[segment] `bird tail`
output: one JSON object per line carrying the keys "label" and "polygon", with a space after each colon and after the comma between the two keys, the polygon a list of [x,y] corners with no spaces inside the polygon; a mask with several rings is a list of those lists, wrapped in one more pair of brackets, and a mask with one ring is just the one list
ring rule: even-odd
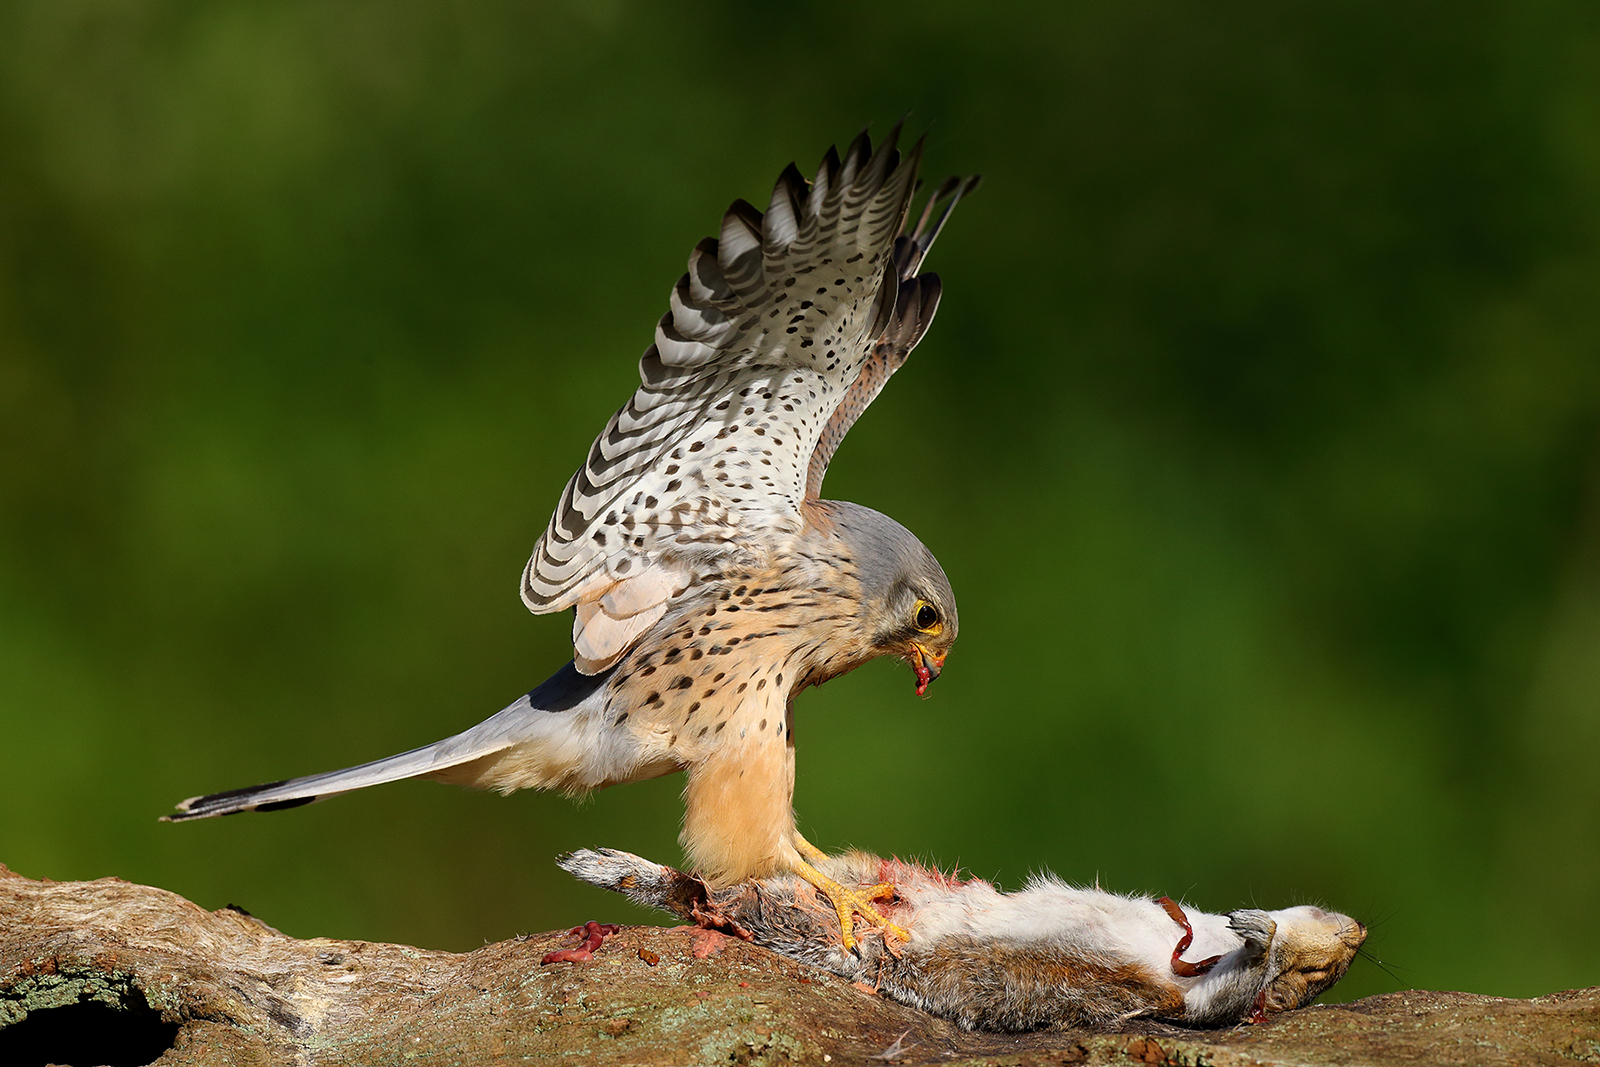
{"label": "bird tail", "polygon": [[582,705],[599,690],[607,675],[583,676],[570,663],[550,679],[497,714],[462,733],[427,746],[346,769],[188,798],[178,804],[176,813],[163,816],[162,821],[176,822],[249,811],[272,811],[288,809],[358,789],[410,778],[420,778],[513,789],[523,784],[544,785],[562,782],[528,781],[511,784],[489,772],[508,749],[531,742],[558,742],[544,747],[562,748],[561,741],[576,741],[585,724]]}

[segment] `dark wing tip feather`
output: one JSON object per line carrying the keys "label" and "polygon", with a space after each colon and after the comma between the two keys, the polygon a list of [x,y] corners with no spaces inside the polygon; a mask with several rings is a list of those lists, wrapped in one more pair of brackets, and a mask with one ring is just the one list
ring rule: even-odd
{"label": "dark wing tip feather", "polygon": [[845,160],[847,164],[852,157],[856,159],[858,168],[871,158],[872,150],[869,131],[870,127],[870,122],[860,130],[847,149]]}
{"label": "dark wing tip feather", "polygon": [[791,244],[800,234],[808,185],[793,161],[784,169],[775,183],[764,220],[764,240],[771,251],[778,251]]}
{"label": "dark wing tip feather", "polygon": [[942,283],[938,273],[924,272],[915,279],[919,285],[920,304],[918,313],[922,323],[922,333],[931,322],[942,292]]}
{"label": "dark wing tip feather", "polygon": [[926,229],[928,221],[935,206],[941,201],[953,194],[962,185],[962,179],[958,176],[953,175],[946,178],[929,197],[915,231],[919,233]]}
{"label": "dark wing tip feather", "polygon": [[896,147],[902,127],[898,122],[879,147],[875,155],[867,143],[867,155],[871,159],[866,173],[868,184],[874,187],[880,186],[900,161],[900,153]]}
{"label": "dark wing tip feather", "polygon": [[846,152],[842,163],[836,175],[837,180],[846,186],[850,186],[860,182],[864,171],[872,165],[874,156],[868,128],[864,127],[852,141]]}
{"label": "dark wing tip feather", "polygon": [[790,162],[781,173],[774,187],[774,199],[782,192],[788,199],[790,208],[798,215],[807,195],[809,184],[794,162]]}
{"label": "dark wing tip feather", "polygon": [[917,345],[930,327],[937,310],[942,291],[942,284],[937,273],[927,272],[901,282],[900,298],[903,308],[897,308],[897,321],[894,325],[893,341],[900,353],[900,360]]}
{"label": "dark wing tip feather", "polygon": [[725,213],[718,241],[717,260],[725,282],[735,291],[750,291],[761,275],[761,252],[763,240],[763,213],[741,197],[735,200]]}
{"label": "dark wing tip feather", "polygon": [[895,265],[900,278],[905,279],[914,276],[957,204],[981,185],[983,175],[973,175],[966,178],[952,176],[944,180],[927,199],[917,224],[911,234],[898,237],[893,253]]}
{"label": "dark wing tip feather", "polygon": [[733,201],[725,214],[736,218],[750,228],[756,236],[760,234],[763,218],[763,213],[753,205],[743,198],[738,198]]}

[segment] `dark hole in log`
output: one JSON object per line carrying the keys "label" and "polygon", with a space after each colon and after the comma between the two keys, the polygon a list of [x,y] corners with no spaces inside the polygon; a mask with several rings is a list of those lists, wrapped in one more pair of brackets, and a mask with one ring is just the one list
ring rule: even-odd
{"label": "dark hole in log", "polygon": [[54,1063],[66,1067],[145,1067],[173,1047],[180,1024],[163,1022],[159,1012],[150,1008],[142,993],[135,989],[120,1008],[94,1000],[34,1011],[21,1021],[0,1029],[0,1063],[10,1067],[41,1067]]}

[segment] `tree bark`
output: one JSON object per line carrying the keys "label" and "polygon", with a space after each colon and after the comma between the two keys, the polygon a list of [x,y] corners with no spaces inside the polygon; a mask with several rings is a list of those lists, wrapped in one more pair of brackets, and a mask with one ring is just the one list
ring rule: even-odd
{"label": "tree bark", "polygon": [[207,911],[171,893],[114,879],[72,884],[33,881],[0,867],[0,1064],[158,1063],[168,1065],[489,1064],[553,1060],[589,1064],[966,1063],[979,1064],[1393,1064],[1421,1062],[1523,1065],[1600,1062],[1600,987],[1525,1000],[1411,991],[1286,1013],[1260,1025],[1206,1032],[1139,1022],[1114,1031],[974,1034],[752,944],[694,928],[625,927],[596,950],[593,961],[540,964],[543,955],[578,942],[564,932],[526,936],[461,954],[366,942],[289,938],[238,910]]}

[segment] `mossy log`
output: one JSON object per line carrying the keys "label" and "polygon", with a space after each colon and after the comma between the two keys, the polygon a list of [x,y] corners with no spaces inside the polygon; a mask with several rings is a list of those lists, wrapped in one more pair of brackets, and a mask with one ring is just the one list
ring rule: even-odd
{"label": "mossy log", "polygon": [[0,867],[0,1063],[220,1065],[490,1064],[551,1061],[592,1064],[1095,1064],[1136,1062],[1182,1064],[1565,1064],[1600,1061],[1600,987],[1520,1001],[1460,993],[1403,992],[1286,1013],[1259,1025],[1210,1032],[1139,1022],[1115,1031],[973,1034],[752,944],[694,928],[623,927],[586,962],[540,963],[545,954],[574,944],[565,932],[525,936],[461,954],[378,943],[288,937],[235,908],[209,912],[169,892],[110,878],[80,883],[35,882]]}

